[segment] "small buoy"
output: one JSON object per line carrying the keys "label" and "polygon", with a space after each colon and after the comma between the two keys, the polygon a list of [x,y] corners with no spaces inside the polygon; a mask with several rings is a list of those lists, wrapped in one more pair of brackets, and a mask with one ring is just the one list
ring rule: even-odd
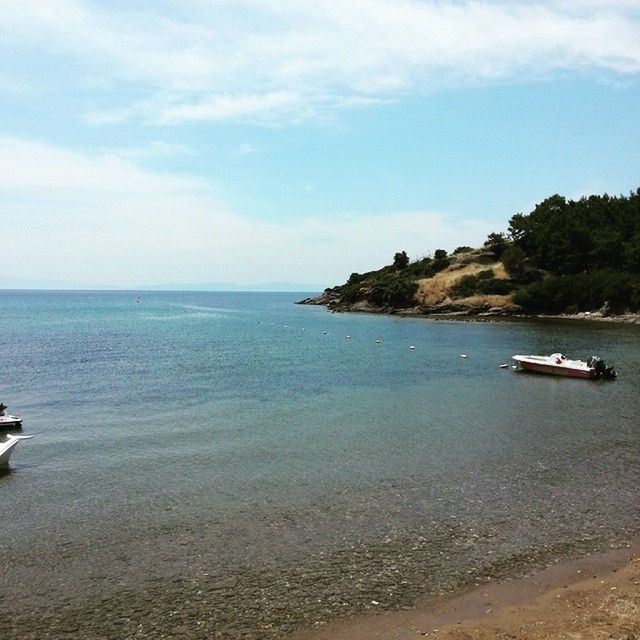
{"label": "small buoy", "polygon": [[284,328],[288,328],[288,325],[284,325]]}
{"label": "small buoy", "polygon": [[380,339],[377,339],[375,340],[376,344],[380,344],[381,340],[380,342]]}
{"label": "small buoy", "polygon": [[327,331],[323,331],[323,335],[326,335],[327,333]]}
{"label": "small buoy", "polygon": [[304,326],[301,330],[302,331],[304,332],[305,330]]}
{"label": "small buoy", "polygon": [[467,354],[461,354],[460,357],[462,358],[466,358],[468,357]]}
{"label": "small buoy", "polygon": [[351,339],[351,335],[347,335],[346,337],[347,339]]}
{"label": "small buoy", "polygon": [[408,348],[410,348],[410,350],[415,350],[415,346],[412,345]]}
{"label": "small buoy", "polygon": [[508,364],[504,363],[504,364],[499,365],[499,368],[505,369],[503,368],[508,368]]}

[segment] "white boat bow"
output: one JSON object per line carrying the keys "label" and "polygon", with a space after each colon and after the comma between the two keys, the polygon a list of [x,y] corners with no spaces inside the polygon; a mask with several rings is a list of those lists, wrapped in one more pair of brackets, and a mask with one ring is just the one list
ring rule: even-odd
{"label": "white boat bow", "polygon": [[13,415],[9,415],[2,413],[4,414],[0,414],[0,430],[15,429],[20,429],[22,426],[22,417]]}
{"label": "white boat bow", "polygon": [[7,434],[7,438],[5,442],[0,443],[0,468],[4,468],[8,467],[11,454],[18,443],[24,440],[30,439],[36,437],[32,435],[30,436],[19,436],[11,434]]}

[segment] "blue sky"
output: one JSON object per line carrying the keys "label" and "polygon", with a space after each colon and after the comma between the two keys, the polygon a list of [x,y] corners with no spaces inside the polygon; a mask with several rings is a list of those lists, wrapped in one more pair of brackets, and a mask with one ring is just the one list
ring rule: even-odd
{"label": "blue sky", "polygon": [[343,281],[350,273],[382,266],[400,249],[417,258],[438,248],[481,243],[489,231],[506,229],[508,218],[556,192],[573,198],[592,193],[627,193],[640,185],[640,3],[636,0],[577,0],[508,2],[397,0],[310,1],[200,0],[129,2],[0,0],[0,218],[5,250],[0,256],[0,282],[6,285],[48,280],[120,286],[166,282],[309,282],[324,286]]}

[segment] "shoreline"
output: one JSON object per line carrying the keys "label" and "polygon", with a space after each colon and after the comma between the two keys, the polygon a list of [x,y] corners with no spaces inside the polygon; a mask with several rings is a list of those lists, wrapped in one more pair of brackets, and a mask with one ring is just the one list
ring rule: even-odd
{"label": "shoreline", "polygon": [[[499,556],[492,536],[483,549],[471,550],[471,557],[457,557],[461,541],[445,535],[421,548],[414,535],[341,549],[281,564],[261,561],[233,566],[214,563],[205,551],[215,541],[206,533],[181,561],[174,550],[185,543],[184,531],[178,526],[173,537],[143,544],[143,550],[124,540],[113,548],[104,549],[98,563],[87,570],[81,554],[72,561],[74,547],[65,547],[65,563],[74,565],[60,576],[71,588],[44,602],[42,590],[0,602],[0,636],[9,640],[37,640],[53,632],[59,639],[117,637],[156,638],[269,640],[274,638],[294,640],[404,640],[417,634],[408,630],[407,621],[427,631],[461,621],[460,606],[473,613],[488,590],[498,589],[491,605],[498,609],[504,589],[508,596],[521,581],[530,585],[549,572],[561,571],[562,579],[569,580],[563,568],[583,563],[611,568],[635,553],[640,554],[637,529],[623,536],[533,546]],[[35,565],[32,554],[13,569],[41,576],[59,573],[59,558],[46,560],[40,553]],[[118,566],[135,561],[137,573],[112,575],[108,567],[115,559]],[[469,597],[476,608],[466,603]]]}
{"label": "shoreline", "polygon": [[[640,541],[625,547],[559,562],[522,578],[507,578],[498,582],[480,585],[461,593],[423,600],[408,611],[391,611],[367,614],[355,618],[334,622],[290,635],[286,640],[405,640],[412,637],[426,637],[444,640],[483,640],[491,638],[514,638],[540,640],[550,637],[613,637],[635,638],[640,631]],[[614,633],[627,633],[620,636]]]}
{"label": "shoreline", "polygon": [[632,313],[605,315],[598,311],[592,312],[588,311],[569,314],[536,314],[530,315],[502,309],[498,310],[479,308],[464,310],[444,310],[426,311],[419,307],[399,309],[377,307],[358,303],[346,306],[334,306],[329,302],[322,301],[322,295],[312,298],[306,298],[295,303],[300,305],[323,306],[331,313],[346,313],[396,316],[400,317],[450,321],[483,321],[508,320],[521,321],[550,320],[588,321],[634,325],[640,325],[640,313]]}

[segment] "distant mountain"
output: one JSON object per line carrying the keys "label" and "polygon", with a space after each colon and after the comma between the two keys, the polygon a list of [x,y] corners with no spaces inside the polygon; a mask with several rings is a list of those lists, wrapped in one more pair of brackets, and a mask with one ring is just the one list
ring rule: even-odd
{"label": "distant mountain", "polygon": [[121,287],[73,281],[37,278],[18,278],[0,275],[0,289],[19,290],[115,290]]}
{"label": "distant mountain", "polygon": [[225,282],[199,283],[168,283],[127,287],[51,279],[25,278],[14,278],[0,275],[0,289],[19,290],[23,289],[30,290],[112,290],[157,291],[210,291],[265,292],[320,292],[324,288],[317,284],[282,282],[263,283],[251,285],[242,285]]}
{"label": "distant mountain", "polygon": [[257,292],[320,292],[325,288],[317,284],[282,282],[276,282],[242,285],[234,283],[224,282],[213,282],[211,283],[169,283],[149,285],[143,285],[133,288],[133,290],[170,291],[202,291]]}

